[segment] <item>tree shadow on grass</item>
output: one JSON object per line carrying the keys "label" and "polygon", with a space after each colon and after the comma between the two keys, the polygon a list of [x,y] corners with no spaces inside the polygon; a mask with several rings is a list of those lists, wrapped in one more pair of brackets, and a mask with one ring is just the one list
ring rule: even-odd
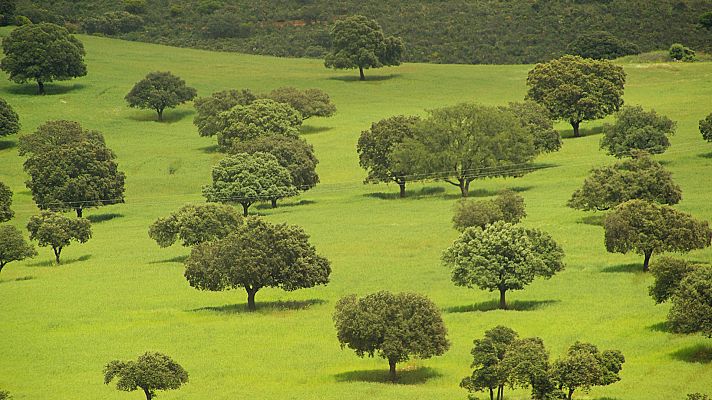
{"label": "tree shadow on grass", "polygon": [[[542,308],[546,306],[560,302],[559,300],[523,300],[525,301],[516,300],[507,303],[507,310],[503,311],[531,311]],[[451,313],[485,312],[499,310],[499,302],[495,300],[468,305],[450,307],[445,309],[446,312]]]}
{"label": "tree shadow on grass", "polygon": [[16,142],[11,140],[0,140],[0,150],[3,150],[13,148],[17,146]]}
{"label": "tree shadow on grass", "polygon": [[308,135],[320,133],[328,131],[334,128],[330,127],[320,126],[302,125],[301,129],[300,130],[300,134],[304,135]]}
{"label": "tree shadow on grass", "polygon": [[401,74],[377,75],[370,75],[366,74],[365,81],[360,81],[360,77],[358,73],[352,75],[347,75],[330,77],[327,79],[348,82],[374,82],[390,80],[401,76]]}
{"label": "tree shadow on grass", "polygon": [[674,333],[668,321],[662,321],[646,327],[650,331],[657,332],[670,333]]}
{"label": "tree shadow on grass", "polygon": [[640,263],[634,263],[624,264],[607,267],[602,269],[602,272],[607,273],[644,273],[643,268],[642,262]]}
{"label": "tree shadow on grass", "polygon": [[708,152],[710,153],[704,153],[699,155],[699,157],[703,158],[712,159],[712,152]]}
{"label": "tree shadow on grass", "polygon": [[[435,196],[444,193],[446,190],[442,187],[423,187],[417,190],[406,190],[406,195],[405,199],[416,199],[418,198]],[[383,200],[392,200],[401,199],[399,193],[399,189],[397,185],[394,185],[394,191],[390,192],[383,192],[367,193],[362,196],[375,198]]]}
{"label": "tree shadow on grass", "polygon": [[195,110],[182,109],[180,110],[168,110],[164,111],[163,117],[163,121],[157,121],[157,114],[148,110],[139,114],[134,114],[128,117],[136,121],[151,121],[163,124],[169,124],[177,122],[188,116],[189,116],[195,113]]}
{"label": "tree shadow on grass", "polygon": [[199,150],[200,150],[205,153],[208,154],[220,153],[220,147],[218,144],[215,144],[211,145],[199,148]]}
{"label": "tree shadow on grass", "polygon": [[[320,299],[311,299],[299,301],[278,301],[260,302],[258,298],[256,301],[256,313],[268,313],[281,311],[300,310],[304,310],[310,308],[311,306],[324,304],[328,301]],[[247,309],[247,303],[240,303],[238,304],[229,304],[221,306],[209,307],[205,307],[189,310],[193,312],[199,312],[204,311],[231,314],[254,313]]]}
{"label": "tree shadow on grass", "polygon": [[260,210],[273,210],[277,211],[281,208],[286,208],[306,205],[315,204],[317,201],[303,199],[303,200],[288,202],[290,201],[278,202],[277,208],[272,208],[271,203],[260,203],[255,205],[254,208]]}
{"label": "tree shadow on grass", "polygon": [[87,261],[92,257],[91,254],[87,254],[76,258],[71,258],[67,259],[63,258],[60,259],[60,263],[58,266],[55,262],[53,258],[49,260],[28,264],[29,267],[60,267],[68,265],[79,262]]}
{"label": "tree shadow on grass", "polygon": [[4,280],[0,280],[0,284],[5,283],[14,282],[18,282],[31,280],[36,279],[34,276],[22,276],[24,277],[19,277],[14,279]]}
{"label": "tree shadow on grass", "polygon": [[568,129],[559,130],[560,136],[561,134],[562,139],[575,139],[601,134],[603,133],[603,126],[598,126],[590,128],[581,128],[579,132],[581,137],[573,137],[573,129],[569,127]]}
{"label": "tree shadow on grass", "polygon": [[577,221],[579,223],[596,226],[603,226],[606,215],[604,214],[597,213],[597,214],[590,215],[583,217]]}
{"label": "tree shadow on grass", "polygon": [[186,255],[182,255],[180,256],[176,256],[169,259],[154,261],[149,262],[149,264],[154,264],[175,263],[183,263],[190,256]]}
{"label": "tree shadow on grass", "polygon": [[123,217],[125,215],[118,213],[102,213],[104,214],[100,214],[90,215],[86,217],[90,222],[95,223],[99,223],[111,220],[117,218]]}
{"label": "tree shadow on grass", "polygon": [[704,344],[698,344],[693,346],[681,349],[671,354],[671,357],[674,359],[690,363],[696,363],[707,364],[712,362],[712,345]]}
{"label": "tree shadow on grass", "polygon": [[[336,374],[335,377],[337,382],[365,382],[376,383],[393,384],[390,380],[388,369],[380,369],[378,370],[368,370],[352,371]],[[406,369],[397,371],[397,380],[395,384],[408,385],[414,385],[426,383],[428,380],[442,376],[437,370],[427,367],[417,367],[419,368]]]}
{"label": "tree shadow on grass", "polygon": [[[86,88],[86,85],[81,83],[66,84],[48,83],[44,85],[46,94],[44,96],[61,95],[74,91],[78,91]],[[43,96],[43,95],[38,94],[38,87],[35,83],[31,84],[26,84],[11,86],[6,89],[9,93],[17,95],[24,95]]]}

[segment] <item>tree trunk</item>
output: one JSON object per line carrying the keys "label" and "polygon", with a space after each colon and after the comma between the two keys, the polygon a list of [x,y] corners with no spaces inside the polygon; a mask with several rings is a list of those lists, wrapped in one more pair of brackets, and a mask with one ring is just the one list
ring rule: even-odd
{"label": "tree trunk", "polygon": [[251,204],[252,203],[247,203],[243,202],[241,204],[243,208],[243,216],[247,217],[248,215],[248,210]]}
{"label": "tree trunk", "polygon": [[492,388],[491,387],[489,388],[490,400],[494,400],[494,392]]}
{"label": "tree trunk", "polygon": [[60,256],[62,249],[62,247],[53,247],[53,249],[55,256],[56,264],[59,265],[60,263]]}
{"label": "tree trunk", "polygon": [[507,309],[506,298],[506,290],[508,289],[502,289],[500,288],[499,290],[500,292],[499,309],[505,310]]}
{"label": "tree trunk", "polygon": [[75,209],[77,218],[82,218],[83,214],[83,209],[80,207],[76,208]]}
{"label": "tree trunk", "polygon": [[575,138],[581,137],[580,134],[580,121],[573,121],[573,120],[569,122],[571,123],[573,130],[573,134]]}
{"label": "tree trunk", "polygon": [[274,198],[272,199],[271,200],[271,204],[272,208],[277,208],[277,200],[278,199]]}
{"label": "tree trunk", "polygon": [[395,383],[396,381],[396,361],[394,360],[389,359],[389,377],[391,381],[391,382]]}
{"label": "tree trunk", "polygon": [[365,77],[363,69],[363,67],[359,66],[360,78],[361,81],[365,81]]}
{"label": "tree trunk", "polygon": [[572,396],[574,392],[574,389],[569,389],[567,399],[570,400],[572,399]]}
{"label": "tree trunk", "polygon": [[644,259],[643,270],[644,272],[648,272],[649,270],[649,264],[653,251],[651,250],[646,250],[644,253]]}
{"label": "tree trunk", "polygon": [[406,196],[406,182],[404,181],[398,181],[398,183],[400,190],[400,198],[405,198]]}
{"label": "tree trunk", "polygon": [[157,110],[158,117],[158,121],[162,122],[163,120],[163,111],[165,110],[161,109],[157,109],[156,112]]}
{"label": "tree trunk", "polygon": [[462,197],[464,198],[468,197],[469,193],[469,187],[470,181],[467,179],[459,179],[460,184],[459,186],[461,190]]}
{"label": "tree trunk", "polygon": [[4,267],[7,263],[8,262],[0,262],[0,273]]}
{"label": "tree trunk", "polygon": [[146,397],[146,400],[152,400],[153,395],[152,394],[149,389],[143,388],[142,388]]}
{"label": "tree trunk", "polygon": [[504,398],[504,385],[499,385],[498,388],[498,398],[499,400],[503,400]]}
{"label": "tree trunk", "polygon": [[249,311],[256,311],[255,295],[257,291],[257,289],[250,288],[246,288],[246,289],[248,296],[248,300],[247,307]]}
{"label": "tree trunk", "polygon": [[37,81],[38,87],[38,94],[43,95],[45,95],[46,94],[44,86],[44,82],[40,80]]}

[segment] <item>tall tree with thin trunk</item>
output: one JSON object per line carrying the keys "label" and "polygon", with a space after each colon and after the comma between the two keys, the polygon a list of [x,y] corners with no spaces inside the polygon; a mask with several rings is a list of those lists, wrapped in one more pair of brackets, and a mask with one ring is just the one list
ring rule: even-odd
{"label": "tall tree with thin trunk", "polygon": [[518,335],[515,331],[510,328],[503,326],[498,326],[485,332],[483,338],[474,340],[471,352],[473,359],[471,366],[473,370],[472,374],[461,381],[460,386],[471,393],[483,391],[488,391],[490,400],[502,400],[504,397],[504,390],[509,378],[507,371],[504,367],[503,361],[510,346],[517,339]]}
{"label": "tall tree with thin trunk", "polygon": [[148,73],[145,78],[138,82],[125,97],[125,99],[130,107],[153,110],[157,112],[158,121],[163,121],[163,113],[166,108],[173,108],[179,105],[195,98],[197,94],[195,89],[186,85],[185,81],[169,72],[159,72]]}
{"label": "tall tree with thin trunk", "polygon": [[538,230],[530,229],[497,220],[484,228],[475,227],[467,228],[443,254],[442,258],[445,266],[451,269],[452,280],[456,285],[471,288],[475,287],[490,291],[498,291],[500,295],[499,309],[507,309],[506,292],[513,290],[522,290],[537,277],[549,278],[564,269],[563,251],[555,241],[547,234]]}
{"label": "tall tree with thin trunk", "polygon": [[27,242],[20,231],[16,227],[9,225],[0,225],[0,272],[9,263],[15,261],[20,261],[24,259],[33,257],[37,255],[37,253],[33,246]]}
{"label": "tall tree with thin trunk", "polygon": [[594,386],[604,386],[612,384],[620,380],[619,374],[625,361],[623,354],[617,350],[611,350],[599,351],[596,346],[588,343],[577,342],[570,347],[565,355],[554,362],[552,366],[552,381],[565,391],[566,400],[571,400],[574,392],[580,390],[587,392]]}
{"label": "tall tree with thin trunk", "polygon": [[342,348],[349,347],[360,357],[377,355],[389,362],[389,378],[393,383],[397,380],[397,364],[414,357],[425,359],[444,354],[449,348],[450,344],[446,337],[447,333],[439,308],[429,299],[423,295],[412,293],[393,293],[382,291],[359,298],[352,294],[339,300],[333,317],[337,332],[337,336]]}
{"label": "tall tree with thin trunk", "polygon": [[52,248],[55,258],[56,264],[60,265],[60,256],[63,249],[68,246],[74,241],[84,243],[90,239],[92,234],[90,221],[83,218],[70,218],[54,212],[48,211],[43,211],[38,215],[32,216],[27,225],[31,240],[37,240],[40,247],[44,247],[48,246]]}
{"label": "tall tree with thin trunk", "polygon": [[116,386],[117,390],[129,392],[139,390],[143,391],[147,400],[151,400],[155,397],[158,390],[173,390],[178,389],[188,381],[188,374],[183,367],[168,356],[157,352],[148,352],[138,357],[137,361],[125,361],[113,360],[104,367],[104,383],[108,385],[116,379]]}

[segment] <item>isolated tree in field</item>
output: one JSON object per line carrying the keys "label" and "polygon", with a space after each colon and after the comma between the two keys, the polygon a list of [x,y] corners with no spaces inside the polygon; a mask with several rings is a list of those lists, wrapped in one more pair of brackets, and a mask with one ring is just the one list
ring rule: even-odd
{"label": "isolated tree in field", "polygon": [[565,390],[566,399],[571,400],[574,392],[580,390],[587,392],[594,386],[607,386],[620,380],[619,373],[625,360],[623,354],[617,350],[607,350],[600,352],[596,346],[588,343],[577,342],[568,349],[566,355],[553,363],[552,370],[552,380],[561,388]]}
{"label": "isolated tree in field", "polygon": [[125,361],[113,360],[104,367],[104,383],[108,385],[115,379],[117,380],[116,386],[117,390],[129,392],[139,390],[143,391],[147,400],[152,400],[156,395],[155,391],[164,390],[173,390],[178,389],[184,384],[188,382],[188,374],[183,367],[166,355],[155,352],[148,352],[138,357],[137,361]]}
{"label": "isolated tree in field", "polygon": [[669,257],[661,257],[652,263],[650,268],[651,274],[654,278],[654,283],[650,286],[649,291],[650,296],[654,299],[657,304],[663,303],[671,299],[678,290],[683,279],[696,268],[693,264],[685,260]]}
{"label": "isolated tree in field", "polygon": [[86,75],[87,71],[84,61],[85,50],[81,42],[72,35],[63,27],[49,23],[21,25],[3,39],[3,51],[5,56],[0,63],[0,69],[9,74],[9,79],[17,83],[25,83],[29,81],[35,81],[38,85],[39,94],[45,94],[44,84],[49,82],[69,79]]}
{"label": "isolated tree in field", "polygon": [[60,256],[63,249],[71,244],[72,240],[83,244],[91,238],[91,224],[88,219],[80,218],[69,218],[57,213],[49,211],[43,211],[38,215],[32,216],[29,220],[27,227],[30,234],[30,240],[37,240],[40,247],[51,247],[54,253],[56,263],[60,265]]}
{"label": "isolated tree in field", "polygon": [[26,241],[21,233],[16,227],[9,225],[0,225],[0,273],[7,263],[14,261],[19,261],[28,258],[34,257],[37,253],[33,246]]}
{"label": "isolated tree in field", "polygon": [[696,56],[696,52],[692,49],[679,43],[675,43],[670,46],[668,54],[670,58],[674,61],[693,62],[697,60]]}
{"label": "isolated tree in field", "polygon": [[701,266],[696,268],[685,276],[680,283],[678,288],[672,296],[672,306],[668,315],[668,319],[673,331],[681,333],[700,333],[709,338],[712,338],[712,267],[708,266]]}
{"label": "isolated tree in field", "polygon": [[327,93],[319,89],[314,88],[310,89],[300,90],[293,87],[282,87],[273,90],[263,97],[282,103],[288,104],[298,111],[304,120],[313,117],[327,117],[331,116],[336,112],[336,108]]}
{"label": "isolated tree in field", "polygon": [[12,197],[13,193],[4,183],[0,182],[0,222],[5,222],[10,220],[14,215],[14,213],[11,208],[12,202]]}
{"label": "isolated tree in field", "polygon": [[420,121],[420,117],[399,115],[380,120],[372,124],[371,128],[362,132],[357,145],[360,166],[368,172],[364,183],[394,182],[399,185],[401,198],[406,196],[406,184],[412,171],[404,163],[399,169],[393,159],[394,149],[408,138],[413,138],[415,127]]}
{"label": "isolated tree in field", "polygon": [[298,138],[299,128],[302,123],[302,118],[299,112],[287,104],[268,99],[259,99],[245,106],[238,105],[225,112],[220,114],[221,129],[218,133],[218,144],[228,150],[234,142],[251,140],[260,136],[271,135],[282,135]]}
{"label": "isolated tree in field", "polygon": [[167,217],[157,219],[149,228],[149,235],[160,247],[169,247],[179,240],[183,246],[193,246],[197,244],[225,237],[240,227],[243,222],[242,216],[232,206],[212,203],[197,205],[187,205]]}
{"label": "isolated tree in field", "polygon": [[664,168],[661,164],[645,154],[639,154],[634,157],[609,166],[592,169],[589,176],[585,179],[582,188],[576,190],[568,202],[568,206],[576,209],[604,211],[614,207],[629,200],[638,199],[664,204],[673,205],[678,203],[682,197],[681,188],[673,181],[671,173]]}
{"label": "isolated tree in field", "polygon": [[461,381],[460,386],[472,393],[483,391],[489,391],[490,400],[502,400],[504,397],[504,390],[505,386],[508,382],[508,375],[503,365],[503,361],[507,351],[518,335],[515,331],[510,328],[502,326],[498,326],[485,332],[483,339],[474,339],[471,352],[473,359],[471,366],[473,370],[472,374]]}
{"label": "isolated tree in field", "polygon": [[246,106],[257,100],[257,96],[248,89],[236,90],[232,89],[213,93],[210,96],[197,98],[193,103],[197,113],[194,119],[193,123],[197,126],[200,136],[213,136],[219,133],[222,128],[222,123],[219,115],[238,105]]}
{"label": "isolated tree in field", "polygon": [[453,224],[456,229],[463,231],[467,228],[476,226],[483,228],[487,225],[497,221],[502,221],[512,223],[517,223],[526,216],[524,200],[521,196],[510,190],[505,190],[500,192],[496,199],[475,201],[477,200],[461,199],[455,206],[455,212],[453,218]]}
{"label": "isolated tree in field", "polygon": [[538,230],[530,229],[504,222],[497,221],[482,229],[478,227],[467,228],[455,241],[452,246],[445,250],[442,257],[444,265],[450,268],[452,273],[452,280],[456,285],[470,288],[477,287],[484,290],[500,292],[499,309],[507,309],[506,292],[512,290],[522,290],[537,277],[550,278],[558,272],[564,270],[563,251],[555,241],[547,234]]}
{"label": "isolated tree in field", "polygon": [[377,22],[360,15],[355,15],[336,22],[332,28],[330,33],[332,48],[325,58],[325,64],[326,68],[343,69],[359,68],[361,82],[365,80],[364,69],[400,65],[404,47],[402,39],[392,36],[386,37]]}
{"label": "isolated tree in field", "polygon": [[702,135],[703,139],[709,142],[712,142],[712,112],[704,119],[699,121],[699,130]]}
{"label": "isolated tree in field", "polygon": [[529,87],[526,98],[541,104],[548,109],[552,117],[567,121],[572,125],[575,138],[580,136],[580,123],[587,120],[599,119],[618,111],[623,104],[623,94],[626,76],[622,67],[615,65],[609,61],[587,59],[577,56],[566,55],[558,59],[536,65],[528,74],[527,83]]}
{"label": "isolated tree in field", "polygon": [[612,155],[619,158],[632,156],[642,151],[652,154],[661,154],[671,145],[667,136],[675,134],[676,123],[665,116],[659,115],[653,110],[647,112],[640,106],[625,106],[617,113],[615,123],[604,127],[604,135],[599,146]]}
{"label": "isolated tree in field", "polygon": [[124,97],[130,107],[155,110],[157,113],[159,121],[163,121],[163,113],[166,108],[173,108],[179,105],[195,98],[197,94],[195,89],[186,85],[185,81],[169,72],[151,72],[143,79],[135,84],[131,91]]}
{"label": "isolated tree in field", "polygon": [[18,133],[20,129],[20,124],[18,115],[13,109],[4,99],[0,99],[0,137],[6,136]]}
{"label": "isolated tree in field", "polygon": [[388,360],[390,381],[396,382],[396,363],[404,362],[413,357],[425,359],[444,354],[449,348],[450,344],[446,337],[447,333],[439,308],[427,297],[414,293],[399,293],[395,294],[385,291],[381,291],[359,298],[352,294],[342,298],[337,302],[333,318],[336,326],[337,336],[342,348],[349,347],[360,357],[377,355]]}
{"label": "isolated tree in field", "polygon": [[658,252],[688,252],[694,249],[699,249],[709,246],[712,239],[712,231],[706,221],[698,221],[688,214],[676,210],[669,206],[652,203],[642,200],[631,200],[614,208],[606,217],[604,223],[606,248],[609,252],[624,253],[633,252],[644,255],[643,271],[648,271],[652,254]]}
{"label": "isolated tree in field", "polygon": [[244,288],[247,293],[247,308],[251,311],[256,310],[255,295],[261,288],[272,287],[290,291],[328,284],[331,270],[329,261],[316,253],[316,249],[309,242],[309,237],[302,228],[283,224],[272,224],[257,218],[248,218],[245,224],[224,238],[202,243],[195,246],[186,262],[185,276],[192,287],[202,290],[217,291],[239,288]]}
{"label": "isolated tree in field", "polygon": [[234,142],[230,150],[231,154],[245,153],[252,154],[260,152],[274,155],[277,159],[280,165],[288,170],[291,176],[293,186],[302,191],[308,190],[316,186],[319,181],[319,177],[316,171],[318,161],[314,153],[313,146],[302,139],[289,136],[277,135],[268,135],[266,136],[260,136],[252,140]]}
{"label": "isolated tree in field", "polygon": [[84,209],[124,202],[124,185],[125,175],[118,168],[113,151],[106,147],[103,136],[98,131],[84,131],[78,123],[69,121],[50,121],[39,127],[36,133],[22,137],[20,143],[20,154],[29,155],[23,166],[31,179],[26,184],[31,191],[34,199],[40,209],[58,211],[75,210],[78,217],[82,216]]}
{"label": "isolated tree in field", "polygon": [[292,179],[288,170],[280,165],[276,157],[267,153],[256,153],[252,154],[240,153],[223,158],[212,170],[212,184],[203,187],[203,194],[209,202],[215,202],[231,204],[241,204],[243,208],[243,215],[247,216],[249,207],[255,202],[270,200],[275,208],[278,199],[297,195],[297,190],[292,183]]}
{"label": "isolated tree in field", "polygon": [[507,107],[500,107],[514,113],[519,119],[523,127],[529,131],[533,138],[535,150],[540,153],[554,152],[560,150],[562,145],[562,140],[559,132],[554,129],[553,122],[549,116],[549,111],[543,106],[531,100],[527,100],[522,102],[510,102]]}
{"label": "isolated tree in field", "polygon": [[407,167],[412,169],[421,179],[432,178],[440,179],[460,188],[463,198],[468,196],[471,181],[485,177],[520,176],[532,169],[527,164],[534,158],[537,152],[533,144],[533,138],[520,122],[514,113],[493,107],[463,103],[454,106],[431,110],[429,117],[416,125],[413,138],[406,138],[401,144],[397,145],[393,155],[396,170]]}

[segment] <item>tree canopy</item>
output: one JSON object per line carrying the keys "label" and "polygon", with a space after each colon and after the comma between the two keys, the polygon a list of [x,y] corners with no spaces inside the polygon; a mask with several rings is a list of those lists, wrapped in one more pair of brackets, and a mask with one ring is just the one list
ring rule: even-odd
{"label": "tree canopy", "polygon": [[190,246],[217,239],[223,238],[240,227],[243,222],[242,216],[232,206],[213,203],[195,205],[186,205],[167,217],[157,219],[149,228],[149,235],[160,247],[169,247],[179,240],[183,246]]}
{"label": "tree canopy", "polygon": [[81,42],[71,34],[63,27],[50,23],[40,23],[20,26],[12,31],[3,40],[3,51],[5,56],[0,63],[0,68],[9,74],[9,79],[18,83],[25,83],[29,81],[35,81],[38,85],[39,94],[45,94],[44,83],[60,80],[65,80],[86,75],[87,71],[84,61],[85,50]]}
{"label": "tree canopy", "polygon": [[634,43],[622,40],[607,31],[595,31],[583,33],[568,45],[567,52],[570,54],[592,59],[605,59],[612,60],[623,56],[640,53],[640,49]]}
{"label": "tree canopy", "polygon": [[461,199],[455,206],[455,212],[453,218],[453,224],[456,229],[463,231],[467,228],[475,226],[482,228],[496,221],[502,221],[512,223],[517,223],[526,216],[524,200],[521,196],[510,190],[505,190],[500,192],[495,199],[478,201],[466,199]]}
{"label": "tree canopy", "polygon": [[38,128],[35,134],[22,136],[20,143],[20,153],[29,155],[23,166],[31,179],[26,183],[40,209],[57,211],[74,210],[80,218],[84,209],[124,202],[124,186],[125,174],[119,170],[113,151],[106,147],[103,136],[98,131],[84,131],[78,123],[69,121],[49,121]]}
{"label": "tree canopy", "polygon": [[[504,367],[503,362],[504,358],[512,343],[517,339],[518,335],[515,331],[510,328],[503,326],[498,326],[489,330],[485,331],[483,339],[474,339],[471,352],[473,359],[471,366],[473,370],[471,375],[462,379],[460,386],[472,393],[489,390],[490,400],[502,400],[504,397],[504,390],[505,386],[508,382],[508,374]],[[496,389],[496,398],[494,391]]]}
{"label": "tree canopy", "polygon": [[625,360],[623,354],[617,350],[606,350],[602,352],[594,345],[587,343],[577,342],[570,347],[565,355],[554,362],[552,366],[552,380],[561,388],[566,390],[566,399],[571,400],[573,393],[577,390],[588,392],[591,387],[609,385],[620,380],[619,373]]}
{"label": "tree canopy", "polygon": [[212,169],[212,184],[203,187],[203,194],[209,202],[215,202],[231,204],[240,203],[243,207],[243,213],[246,217],[249,207],[256,201],[264,201],[271,200],[274,208],[278,199],[296,195],[297,191],[292,182],[292,178],[288,170],[280,165],[276,157],[271,154],[258,152],[253,154],[241,153],[228,156],[223,159]]}
{"label": "tree canopy", "polygon": [[158,71],[147,74],[145,78],[136,83],[130,92],[124,97],[130,107],[155,110],[159,121],[163,121],[163,113],[166,108],[173,108],[179,105],[195,98],[197,94],[195,89],[186,85],[185,81],[169,72],[164,72]]}
{"label": "tree canopy", "polygon": [[222,125],[220,115],[225,112],[238,105],[246,106],[257,100],[257,96],[248,89],[236,90],[226,90],[213,93],[210,96],[197,98],[193,103],[197,113],[193,122],[197,127],[198,131],[201,136],[213,136],[219,133],[222,129]]}
{"label": "tree canopy", "polygon": [[18,133],[20,129],[20,123],[18,114],[12,108],[5,100],[0,98],[0,137],[6,136]]}
{"label": "tree canopy", "polygon": [[58,213],[43,210],[40,214],[30,217],[27,227],[31,240],[37,240],[40,247],[52,247],[55,257],[56,264],[60,264],[60,256],[63,248],[69,246],[73,240],[82,244],[90,239],[92,234],[90,221],[83,218],[69,218]]}
{"label": "tree canopy", "polygon": [[298,190],[305,191],[315,187],[319,181],[319,177],[316,171],[316,167],[319,161],[314,154],[314,147],[301,138],[273,134],[258,137],[247,141],[242,141],[234,142],[229,152],[233,154],[244,153],[252,154],[260,152],[272,154],[276,157],[280,165],[288,170],[292,179],[292,183]]}
{"label": "tree canopy", "polygon": [[709,142],[712,142],[712,112],[706,117],[699,121],[699,130],[702,135],[703,139]]}
{"label": "tree canopy", "polygon": [[400,186],[400,198],[406,197],[406,184],[412,171],[407,164],[396,166],[396,162],[393,158],[393,154],[398,145],[402,144],[405,139],[414,137],[415,126],[420,122],[420,117],[399,115],[380,120],[372,124],[370,129],[361,132],[357,146],[360,166],[367,171],[367,176],[363,183],[394,182]]}
{"label": "tree canopy", "polygon": [[108,363],[104,369],[104,383],[108,385],[117,378],[116,386],[117,390],[131,392],[139,389],[143,391],[147,400],[151,400],[155,397],[158,390],[173,390],[178,389],[184,384],[188,382],[188,374],[183,367],[168,356],[157,352],[147,352],[134,361],[123,361],[115,360]]}
{"label": "tree canopy", "polygon": [[643,271],[648,271],[651,255],[655,252],[685,252],[709,246],[712,239],[712,232],[707,221],[698,221],[688,214],[676,210],[669,206],[635,199],[620,204],[607,215],[604,222],[606,249],[610,252],[624,253],[633,252],[644,255]]}
{"label": "tree canopy", "polygon": [[551,115],[555,118],[567,121],[572,125],[575,138],[580,136],[580,123],[587,120],[599,119],[618,111],[623,104],[623,94],[626,76],[622,67],[605,60],[598,60],[588,59],[577,56],[566,55],[560,58],[536,65],[528,74],[527,83],[529,87],[526,98],[541,104],[548,109]]}
{"label": "tree canopy", "polygon": [[638,151],[644,151],[651,154],[661,154],[671,145],[667,136],[675,134],[676,123],[663,115],[658,115],[654,110],[646,111],[640,106],[624,106],[616,115],[616,119],[613,125],[608,124],[604,128],[604,135],[599,146],[612,155],[619,158],[635,155]]}
{"label": "tree canopy", "polygon": [[0,273],[7,263],[14,261],[18,261],[36,256],[37,253],[33,246],[27,242],[20,231],[14,226],[2,224],[4,225],[0,225]]}
{"label": "tree canopy", "polygon": [[342,348],[349,347],[360,357],[377,355],[389,361],[389,375],[391,381],[396,382],[396,365],[413,357],[425,359],[444,354],[449,348],[450,344],[447,338],[447,332],[438,307],[427,297],[414,293],[391,293],[384,290],[358,298],[355,294],[341,298],[337,303],[333,318],[336,326],[337,336]]}
{"label": "tree canopy", "polygon": [[501,221],[496,221],[483,229],[478,227],[467,228],[443,254],[443,264],[451,269],[452,280],[456,285],[470,288],[477,287],[483,290],[499,291],[500,296],[499,309],[507,309],[506,291],[523,289],[537,277],[549,278],[564,269],[563,251],[549,235],[539,230],[529,229]]}
{"label": "tree canopy", "polygon": [[285,224],[274,224],[252,217],[226,237],[195,245],[186,261],[185,276],[191,286],[201,290],[219,291],[237,288],[244,288],[248,296],[247,309],[256,310],[255,295],[261,288],[272,287],[290,291],[328,284],[331,271],[330,262],[325,258],[317,254],[313,245],[309,243],[309,237],[302,228]]}
{"label": "tree canopy", "polygon": [[562,140],[559,132],[554,129],[553,122],[549,115],[549,111],[543,106],[530,100],[519,102],[511,102],[505,107],[500,107],[514,113],[519,119],[523,127],[529,131],[533,139],[535,149],[540,153],[546,153],[560,150],[562,145]]}
{"label": "tree canopy", "polygon": [[359,68],[360,80],[365,80],[364,69],[400,65],[402,56],[405,49],[402,39],[392,36],[385,36],[380,25],[375,21],[361,15],[354,15],[335,22],[330,32],[332,49],[325,57],[325,64],[326,68],[345,69]]}
{"label": "tree canopy", "polygon": [[332,103],[328,94],[320,89],[313,88],[302,90],[292,87],[280,87],[268,93],[263,97],[282,103],[287,104],[299,112],[304,120],[313,117],[331,117],[336,111],[336,106]]}
{"label": "tree canopy", "polygon": [[681,188],[673,181],[671,173],[667,170],[661,164],[645,154],[639,154],[634,157],[617,163],[611,166],[606,166],[592,169],[589,176],[585,179],[582,188],[576,190],[568,202],[568,206],[576,209],[587,210],[607,210],[629,200],[638,199],[664,204],[673,205],[678,203],[682,198]]}
{"label": "tree canopy", "polygon": [[661,257],[652,263],[650,268],[652,276],[654,277],[654,282],[649,289],[649,293],[658,305],[659,304],[670,300],[679,288],[682,281],[687,275],[695,269],[694,265],[685,260],[669,257]]}
{"label": "tree canopy", "polygon": [[12,198],[13,194],[9,187],[2,182],[0,182],[0,222],[5,222],[10,220],[14,215],[14,213],[11,208],[12,202]]}
{"label": "tree canopy", "polygon": [[413,138],[405,138],[402,144],[397,145],[392,157],[395,162],[395,170],[410,168],[418,175],[419,179],[439,179],[459,187],[463,197],[467,197],[471,181],[485,177],[520,176],[530,169],[527,165],[537,154],[532,137],[514,113],[494,107],[472,104],[462,103],[457,105],[428,111],[430,116],[416,125]]}
{"label": "tree canopy", "polygon": [[228,150],[234,142],[250,140],[265,135],[282,135],[298,138],[299,128],[302,123],[302,117],[299,112],[289,105],[284,103],[280,103],[270,99],[258,99],[245,106],[237,105],[219,115],[220,129],[218,133],[218,144]]}
{"label": "tree canopy", "polygon": [[709,338],[712,338],[712,267],[708,266],[700,266],[685,275],[672,297],[672,306],[668,315],[668,319],[673,330],[680,333],[700,333]]}

